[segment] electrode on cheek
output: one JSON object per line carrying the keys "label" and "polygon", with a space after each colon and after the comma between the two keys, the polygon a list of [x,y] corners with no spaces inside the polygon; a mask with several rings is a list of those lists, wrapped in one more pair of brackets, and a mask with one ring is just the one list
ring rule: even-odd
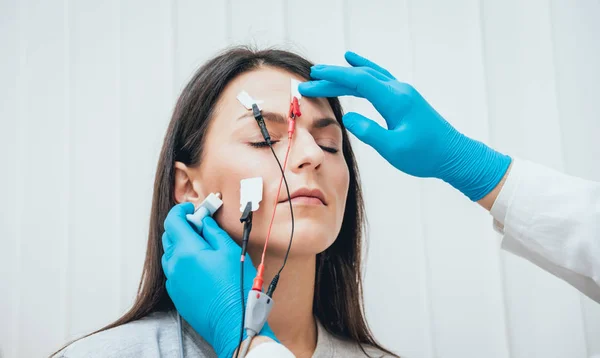
{"label": "electrode on cheek", "polygon": [[260,201],[262,200],[262,190],[263,184],[262,177],[256,177],[254,178],[248,178],[240,181],[240,210],[242,213],[240,220],[243,225],[242,248],[241,262],[245,261],[245,256],[252,226],[253,211],[258,210]]}
{"label": "electrode on cheek", "polygon": [[240,212],[244,212],[247,204],[251,202],[251,211],[255,211],[258,210],[260,202],[262,201],[263,193],[263,181],[262,177],[255,177],[253,178],[242,179],[240,182]]}

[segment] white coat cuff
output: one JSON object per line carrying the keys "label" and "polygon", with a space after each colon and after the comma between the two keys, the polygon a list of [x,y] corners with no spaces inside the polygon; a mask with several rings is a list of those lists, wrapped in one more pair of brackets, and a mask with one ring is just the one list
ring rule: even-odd
{"label": "white coat cuff", "polygon": [[509,173],[508,174],[503,186],[494,203],[489,213],[494,217],[493,223],[494,229],[501,234],[504,234],[504,226],[508,209],[513,199],[517,187],[523,173],[522,163],[513,158]]}

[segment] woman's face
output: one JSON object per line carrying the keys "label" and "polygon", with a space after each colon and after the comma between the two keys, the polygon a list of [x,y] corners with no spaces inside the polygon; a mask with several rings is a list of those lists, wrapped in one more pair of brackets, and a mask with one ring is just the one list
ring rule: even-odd
{"label": "woman's face", "polygon": [[[305,80],[286,71],[269,67],[264,67],[241,75],[229,83],[218,102],[215,114],[208,130],[200,165],[193,169],[193,184],[203,196],[217,191],[222,193],[224,204],[214,216],[220,226],[239,243],[242,236],[242,225],[240,221],[240,180],[255,177],[263,177],[263,199],[253,217],[253,226],[249,244],[249,253],[260,252],[264,244],[273,210],[276,205],[276,213],[269,242],[269,254],[283,255],[289,242],[291,227],[291,216],[284,182],[278,196],[277,191],[281,175],[279,167],[268,146],[257,144],[264,141],[256,121],[249,111],[235,97],[242,91],[246,91],[254,100],[259,101],[267,128],[274,143],[273,147],[283,167],[288,142],[287,135],[288,124],[287,120],[290,101],[290,79]],[[299,189],[317,190],[322,193],[323,201],[301,196],[292,200],[293,213],[295,223],[292,255],[313,255],[323,251],[333,243],[341,227],[349,184],[349,172],[342,150],[342,131],[327,100],[323,98],[314,99],[302,98],[300,102],[301,115],[297,120],[285,173],[291,196]]]}

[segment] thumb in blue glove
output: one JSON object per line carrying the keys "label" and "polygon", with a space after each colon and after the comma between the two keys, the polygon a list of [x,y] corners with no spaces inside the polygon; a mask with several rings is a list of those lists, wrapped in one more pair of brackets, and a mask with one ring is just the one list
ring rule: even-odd
{"label": "thumb in blue glove", "polygon": [[302,95],[309,97],[333,97],[351,95],[369,100],[386,121],[387,130],[375,122],[357,113],[348,113],[343,118],[344,126],[359,139],[372,147],[396,168],[410,175],[421,177],[434,177],[446,181],[474,201],[479,200],[492,191],[501,180],[512,161],[509,157],[495,151],[484,144],[467,137],[459,132],[434,110],[418,91],[408,84],[400,82],[385,69],[367,59],[352,52],[347,52],[344,57],[352,67],[325,65],[312,66],[311,77],[316,80],[299,84],[299,89]]}
{"label": "thumb in blue glove", "polygon": [[[186,220],[186,215],[194,212],[194,206],[190,203],[184,203],[175,206],[171,209],[164,223],[162,267],[167,278],[166,289],[178,312],[213,348],[220,357],[231,357],[238,345],[242,311],[242,301],[240,295],[240,261],[241,249],[231,238],[211,217],[203,218],[200,236]],[[250,290],[256,270],[252,264],[250,257],[246,255],[244,266],[244,299]],[[266,323],[260,334],[276,340],[275,336]]]}

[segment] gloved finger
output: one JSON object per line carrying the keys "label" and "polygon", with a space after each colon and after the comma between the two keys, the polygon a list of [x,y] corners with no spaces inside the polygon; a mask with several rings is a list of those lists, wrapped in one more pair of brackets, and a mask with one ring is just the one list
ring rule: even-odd
{"label": "gloved finger", "polygon": [[356,96],[360,97],[357,92],[347,87],[328,81],[322,80],[313,81],[303,82],[299,84],[298,88],[300,92],[303,96],[310,97],[336,97],[349,95],[352,96]]}
{"label": "gloved finger", "polygon": [[227,250],[235,247],[239,248],[241,254],[241,249],[229,235],[228,233],[221,228],[219,226],[213,218],[208,216],[203,219],[203,226],[202,235],[211,247],[215,250]]}
{"label": "gloved finger", "polygon": [[167,232],[164,232],[162,236],[162,244],[164,253],[169,259],[172,254],[174,250],[174,245]]}
{"label": "gloved finger", "polygon": [[165,285],[167,292],[169,296],[169,297],[173,297],[175,294],[174,290],[175,291],[172,280],[167,279],[165,283]]}
{"label": "gloved finger", "polygon": [[311,67],[311,77],[315,79],[326,80],[339,84],[355,91],[361,96],[372,102],[377,100],[378,92],[385,89],[386,83],[378,79],[371,73],[360,68],[347,67],[328,65],[320,65]]}
{"label": "gloved finger", "polygon": [[161,258],[161,264],[164,273],[168,280],[168,278],[172,277],[173,271],[174,264],[171,262],[175,260],[170,260],[170,257],[169,257],[164,253]]}
{"label": "gloved finger", "polygon": [[198,240],[201,248],[202,249],[208,246],[208,245],[193,229],[186,219],[187,214],[193,213],[194,209],[194,204],[187,202],[174,206],[169,212],[164,223],[165,232],[169,235],[169,238],[174,245],[184,242],[187,240]]}
{"label": "gloved finger", "polygon": [[166,252],[170,249],[173,245],[172,241],[170,240],[166,231],[165,231],[162,236],[162,241],[163,251]]}
{"label": "gloved finger", "polygon": [[374,121],[354,112],[349,112],[343,116],[342,120],[346,129],[356,136],[358,139],[374,148],[378,152],[382,155],[386,152],[386,148],[389,146],[389,132]]}
{"label": "gloved finger", "polygon": [[390,79],[396,79],[389,71],[385,69],[373,62],[351,51],[347,51],[345,54],[345,58],[347,62],[351,65],[355,67],[359,67],[363,66],[368,67],[382,74]]}
{"label": "gloved finger", "polygon": [[[347,72],[341,78],[346,77],[349,75],[363,75],[368,74],[377,79],[383,81],[388,81],[393,80],[385,75],[369,67],[364,66],[358,67],[349,67],[332,65],[328,65],[320,64],[311,67],[311,77],[315,78],[314,75],[318,71],[343,71]],[[348,83],[344,83],[344,85],[351,87]],[[328,79],[326,78],[318,78],[321,79]]]}

